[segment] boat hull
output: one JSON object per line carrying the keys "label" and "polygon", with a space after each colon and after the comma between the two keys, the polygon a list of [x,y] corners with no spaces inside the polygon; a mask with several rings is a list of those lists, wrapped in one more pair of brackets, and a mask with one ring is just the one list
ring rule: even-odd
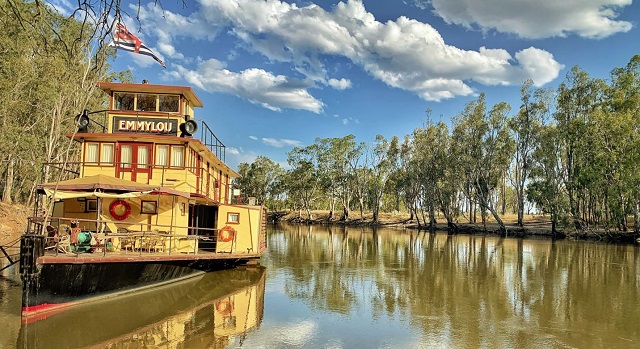
{"label": "boat hull", "polygon": [[23,275],[23,292],[22,315],[28,323],[61,311],[71,306],[92,301],[97,298],[116,296],[146,288],[153,287],[194,277],[210,271],[232,268],[252,262],[252,258],[236,259],[200,259],[193,257],[186,259],[169,259],[161,257],[153,259],[139,260],[129,257],[117,259],[83,258],[57,258],[40,258],[37,262],[35,273]]}
{"label": "boat hull", "polygon": [[[120,297],[114,297],[98,301],[93,301],[43,320],[22,325],[16,348],[101,348],[154,347],[173,348],[188,347],[186,342],[192,340],[204,340],[200,343],[214,343],[213,339],[225,336],[225,330],[220,328],[223,322],[215,306],[230,299],[236,301],[233,314],[238,320],[232,328],[239,334],[249,332],[261,323],[264,306],[265,269],[259,266],[216,271],[173,284],[133,293]],[[190,328],[184,326],[186,319],[197,325]],[[161,343],[156,341],[159,337],[164,339]],[[165,336],[157,336],[160,332]],[[182,328],[182,332],[175,331]]]}

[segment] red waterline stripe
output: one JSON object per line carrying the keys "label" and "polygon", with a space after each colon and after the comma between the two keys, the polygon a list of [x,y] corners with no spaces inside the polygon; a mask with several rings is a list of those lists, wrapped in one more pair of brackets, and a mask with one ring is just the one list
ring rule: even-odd
{"label": "red waterline stripe", "polygon": [[33,323],[34,322],[45,319],[50,316],[57,314],[65,310],[67,308],[77,303],[75,302],[67,302],[63,303],[58,303],[50,304],[46,303],[34,306],[28,306],[22,308],[22,323],[25,324]]}

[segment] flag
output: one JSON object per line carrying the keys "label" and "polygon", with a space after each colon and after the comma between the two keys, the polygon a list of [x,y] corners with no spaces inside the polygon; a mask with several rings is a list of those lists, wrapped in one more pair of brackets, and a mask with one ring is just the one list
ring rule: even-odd
{"label": "flag", "polygon": [[147,47],[143,44],[141,40],[127,30],[125,26],[119,23],[118,22],[115,33],[113,41],[108,45],[114,47],[117,49],[121,49],[127,51],[145,55],[152,57],[154,59],[166,69],[165,63],[161,60]]}

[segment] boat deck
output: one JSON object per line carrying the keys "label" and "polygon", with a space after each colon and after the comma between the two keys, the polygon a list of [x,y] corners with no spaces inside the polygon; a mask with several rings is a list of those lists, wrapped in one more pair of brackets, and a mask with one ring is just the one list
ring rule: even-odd
{"label": "boat deck", "polygon": [[63,253],[52,251],[45,252],[45,255],[38,258],[39,263],[49,263],[53,264],[60,263],[100,263],[125,262],[173,261],[194,260],[244,260],[259,259],[262,254],[256,253],[235,253],[213,252],[200,249],[196,253],[190,252],[163,252],[131,251],[121,250],[109,252],[100,251],[76,253]]}

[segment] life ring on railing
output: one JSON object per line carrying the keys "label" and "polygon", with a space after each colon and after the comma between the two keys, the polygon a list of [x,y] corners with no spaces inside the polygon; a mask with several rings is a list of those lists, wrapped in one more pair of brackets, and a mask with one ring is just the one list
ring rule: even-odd
{"label": "life ring on railing", "polygon": [[226,316],[230,315],[233,311],[233,304],[231,301],[227,300],[223,300],[219,302],[218,302],[216,306],[216,309],[220,315]]}
{"label": "life ring on railing", "polygon": [[[117,220],[125,220],[131,213],[131,207],[129,203],[123,200],[119,199],[111,203],[110,208],[109,206],[109,211],[112,217]],[[124,207],[124,213],[120,207],[121,205],[123,209]]]}
{"label": "life ring on railing", "polygon": [[236,232],[233,228],[229,226],[226,226],[219,230],[218,236],[218,240],[224,242],[229,242],[233,240],[235,236]]}

